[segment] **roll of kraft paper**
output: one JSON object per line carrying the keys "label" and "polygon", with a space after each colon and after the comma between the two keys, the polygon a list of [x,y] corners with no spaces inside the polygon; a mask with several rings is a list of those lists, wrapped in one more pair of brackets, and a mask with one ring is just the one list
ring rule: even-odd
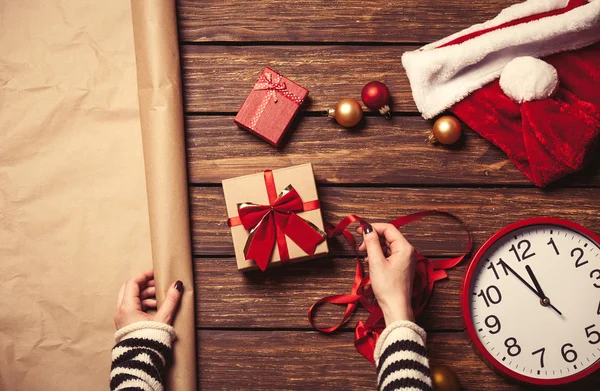
{"label": "roll of kraft paper", "polygon": [[169,286],[174,280],[181,280],[184,285],[184,293],[174,324],[178,338],[173,347],[173,364],[168,373],[167,389],[181,391],[196,391],[196,371],[194,285],[192,267],[184,131],[175,0],[131,0],[137,69],[139,101],[148,200],[152,253],[159,306]]}

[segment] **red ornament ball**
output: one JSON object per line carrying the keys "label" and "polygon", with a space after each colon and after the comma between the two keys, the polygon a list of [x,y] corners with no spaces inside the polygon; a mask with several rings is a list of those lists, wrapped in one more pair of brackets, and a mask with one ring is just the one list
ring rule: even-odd
{"label": "red ornament ball", "polygon": [[383,115],[389,116],[390,109],[389,105],[390,101],[390,95],[389,91],[387,87],[384,83],[377,81],[373,81],[366,84],[362,89],[361,98],[364,104],[371,110],[378,111]]}

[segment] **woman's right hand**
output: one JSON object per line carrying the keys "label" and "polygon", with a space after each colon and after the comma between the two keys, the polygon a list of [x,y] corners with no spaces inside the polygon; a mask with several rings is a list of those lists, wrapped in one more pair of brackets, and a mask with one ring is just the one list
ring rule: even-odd
{"label": "woman's right hand", "polygon": [[414,279],[416,258],[414,249],[397,228],[390,224],[384,223],[375,223],[371,225],[367,223],[356,230],[363,235],[364,241],[359,247],[360,252],[366,250],[369,269],[369,274],[373,291],[384,316],[387,325],[403,320],[415,321],[411,303],[413,279]]}

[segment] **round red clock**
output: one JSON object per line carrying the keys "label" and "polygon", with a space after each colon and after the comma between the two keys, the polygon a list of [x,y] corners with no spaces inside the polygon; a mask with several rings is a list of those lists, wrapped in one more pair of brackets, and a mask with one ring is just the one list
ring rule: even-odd
{"label": "round red clock", "polygon": [[462,305],[467,331],[475,348],[493,368],[505,375],[519,381],[539,385],[557,385],[576,381],[600,369],[600,236],[571,221],[553,218],[533,218],[509,225],[492,236],[476,253],[468,268],[463,285]]}

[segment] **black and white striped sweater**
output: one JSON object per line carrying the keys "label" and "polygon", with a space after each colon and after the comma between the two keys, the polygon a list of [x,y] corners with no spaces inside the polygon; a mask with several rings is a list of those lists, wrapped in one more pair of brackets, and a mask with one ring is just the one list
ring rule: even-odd
{"label": "black and white striped sweater", "polygon": [[375,349],[374,356],[376,363],[378,390],[383,391],[401,390],[412,391],[432,391],[432,383],[430,375],[429,362],[427,357],[425,345],[426,341],[426,332],[414,323],[409,321],[400,321],[388,325],[379,338]]}
{"label": "black and white striped sweater", "polygon": [[112,360],[110,386],[111,391],[162,391],[164,387],[165,368],[171,357],[171,345],[175,335],[173,327],[169,325],[157,322],[138,322],[120,329],[115,335],[116,344],[112,351]]}
{"label": "black and white striped sweater", "polygon": [[[171,326],[155,322],[138,322],[120,330],[114,335],[117,343],[112,351],[112,362],[110,386],[112,391],[162,391],[164,387],[164,379],[165,367],[170,358],[172,341],[174,337],[174,332]],[[390,324],[380,336],[375,349],[375,357],[377,368],[377,382],[379,391],[405,390],[409,391],[424,390],[432,391],[432,387],[425,347],[426,334],[423,329],[408,320]]]}

